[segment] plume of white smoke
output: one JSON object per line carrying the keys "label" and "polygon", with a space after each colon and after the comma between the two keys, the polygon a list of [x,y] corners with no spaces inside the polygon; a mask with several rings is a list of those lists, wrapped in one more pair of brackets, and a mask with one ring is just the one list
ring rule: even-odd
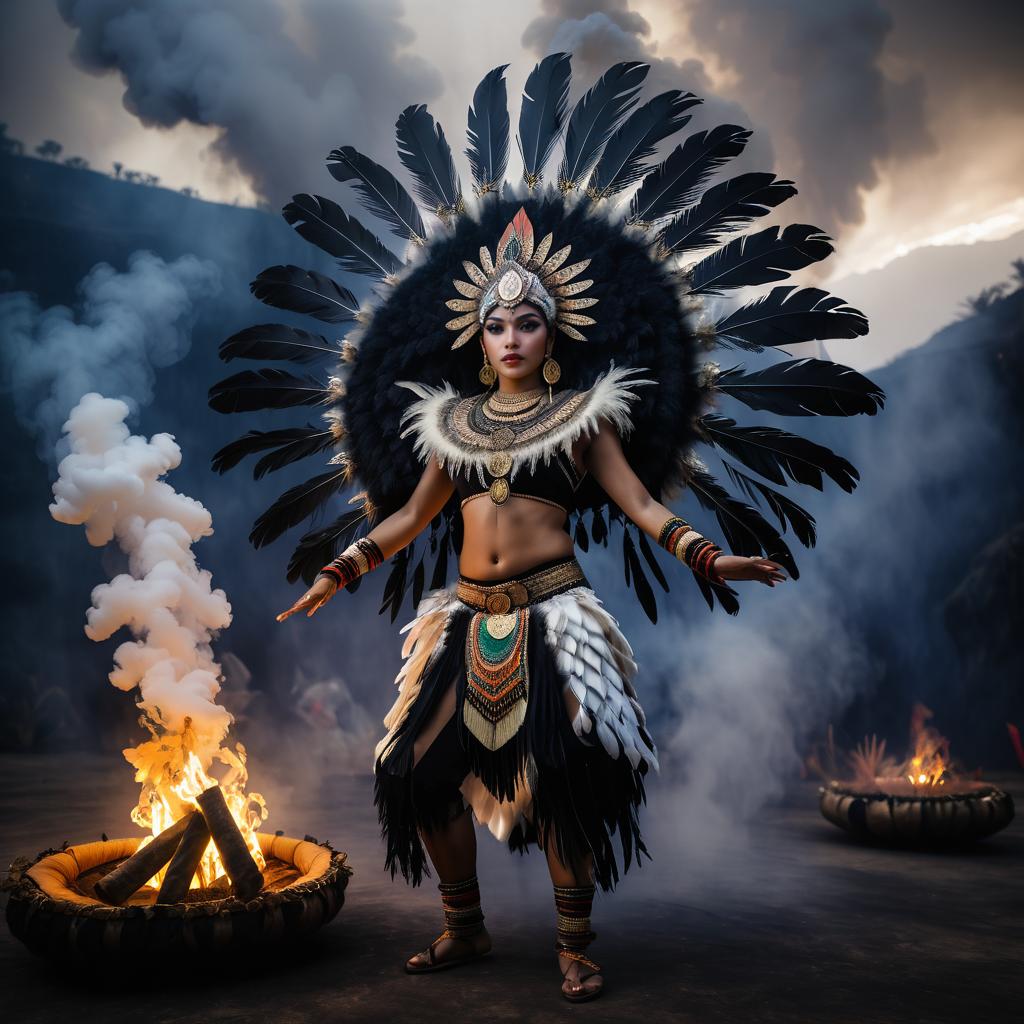
{"label": "plume of white smoke", "polygon": [[211,515],[198,501],[177,492],[161,478],[181,463],[181,451],[171,435],[160,432],[149,439],[131,435],[125,423],[130,410],[125,402],[90,393],[82,398],[64,425],[71,452],[60,463],[49,513],[59,522],[84,526],[89,544],[102,547],[113,539],[128,556],[130,571],[94,588],[86,633],[92,640],[103,641],[125,626],[136,639],[122,643],[113,655],[117,667],[110,675],[111,683],[123,690],[140,689],[140,707],[149,720],[163,730],[180,734],[190,718],[206,765],[223,740],[231,721],[230,713],[216,704],[220,672],[210,647],[212,637],[231,623],[231,609],[224,591],[213,588],[211,574],[198,566],[192,544],[213,533]]}
{"label": "plume of white smoke", "polygon": [[39,438],[39,458],[50,460],[68,411],[86,392],[97,391],[120,398],[134,410],[151,401],[155,370],[176,363],[187,354],[198,302],[219,292],[220,277],[217,265],[188,254],[168,263],[150,252],[138,251],[129,256],[127,272],[117,272],[109,264],[99,263],[80,282],[81,305],[77,312],[61,305],[42,310],[32,296],[20,291],[0,295],[0,335],[3,339],[4,384],[11,392],[17,417]]}

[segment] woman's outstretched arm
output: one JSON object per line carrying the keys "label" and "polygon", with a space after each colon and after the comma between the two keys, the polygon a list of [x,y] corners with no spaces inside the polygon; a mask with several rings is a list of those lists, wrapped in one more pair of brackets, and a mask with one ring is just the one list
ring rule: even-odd
{"label": "woman's outstretched arm", "polygon": [[[597,433],[592,437],[584,455],[586,468],[625,515],[656,542],[666,547],[697,572],[707,568],[704,575],[723,580],[756,580],[770,586],[787,578],[781,573],[782,565],[766,558],[714,554],[718,546],[707,547],[708,542],[652,496],[630,466],[625,456],[616,430],[607,420],[602,419]],[[714,558],[701,559],[701,550]],[[684,550],[690,555],[683,559]]]}
{"label": "woman's outstretched arm", "polygon": [[294,605],[276,617],[280,623],[296,612],[306,609],[309,617],[330,600],[341,585],[374,568],[412,542],[442,509],[453,491],[454,485],[448,473],[440,467],[435,459],[431,459],[409,499],[402,507],[375,526],[366,536],[353,544],[321,571],[313,585]]}

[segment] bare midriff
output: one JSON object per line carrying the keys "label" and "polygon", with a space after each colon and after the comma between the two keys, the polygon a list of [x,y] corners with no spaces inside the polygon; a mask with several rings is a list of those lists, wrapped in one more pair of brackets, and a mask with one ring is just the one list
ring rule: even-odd
{"label": "bare midriff", "polygon": [[546,561],[574,555],[573,540],[563,527],[567,514],[565,510],[551,503],[525,496],[512,495],[502,504],[495,504],[486,492],[467,500],[461,505],[465,533],[458,568],[462,575],[480,580],[498,580],[527,571]]}

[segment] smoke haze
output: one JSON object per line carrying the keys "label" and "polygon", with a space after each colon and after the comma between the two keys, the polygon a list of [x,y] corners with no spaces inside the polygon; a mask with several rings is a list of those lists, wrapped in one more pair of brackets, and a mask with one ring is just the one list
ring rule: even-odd
{"label": "smoke haze", "polygon": [[80,306],[77,314],[63,305],[41,309],[34,298],[23,291],[0,294],[0,337],[4,338],[2,362],[5,386],[11,392],[19,419],[39,438],[38,452],[43,459],[50,459],[62,425],[73,405],[88,391],[99,390],[128,402],[134,410],[151,401],[155,371],[181,360],[189,351],[191,327],[196,317],[196,304],[219,292],[219,270],[215,264],[187,255],[168,263],[151,252],[134,252],[128,259],[128,271],[118,272],[106,263],[97,264],[79,284]]}

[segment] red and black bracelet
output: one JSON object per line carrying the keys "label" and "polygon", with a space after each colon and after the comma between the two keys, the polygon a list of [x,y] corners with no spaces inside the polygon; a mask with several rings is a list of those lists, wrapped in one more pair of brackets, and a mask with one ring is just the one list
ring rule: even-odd
{"label": "red and black bracelet", "polygon": [[383,562],[384,557],[378,545],[370,538],[360,538],[319,571],[316,580],[327,577],[332,578],[339,588],[346,586],[362,575],[378,567]]}
{"label": "red and black bracelet", "polygon": [[714,564],[718,556],[724,553],[718,545],[699,534],[693,527],[680,517],[672,516],[664,523],[659,532],[658,543],[687,565],[696,573],[705,577],[715,584],[726,583],[714,570]]}

